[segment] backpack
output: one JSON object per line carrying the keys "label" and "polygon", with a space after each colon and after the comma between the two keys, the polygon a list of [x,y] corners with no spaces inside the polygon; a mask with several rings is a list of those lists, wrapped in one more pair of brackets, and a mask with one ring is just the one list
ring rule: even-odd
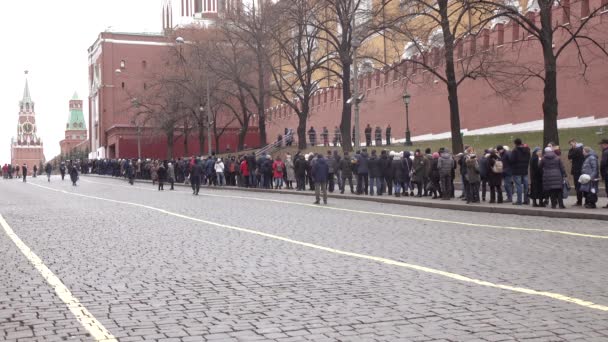
{"label": "backpack", "polygon": [[492,171],[495,173],[499,174],[503,173],[503,164],[501,160],[497,159],[494,164],[492,168]]}
{"label": "backpack", "polygon": [[276,170],[276,172],[280,172],[279,173],[283,172],[283,163],[277,163]]}

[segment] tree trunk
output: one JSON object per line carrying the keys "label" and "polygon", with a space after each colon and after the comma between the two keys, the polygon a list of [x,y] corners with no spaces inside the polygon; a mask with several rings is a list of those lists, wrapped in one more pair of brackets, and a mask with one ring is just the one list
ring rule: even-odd
{"label": "tree trunk", "polygon": [[449,106],[450,112],[450,126],[452,142],[452,152],[455,154],[463,152],[463,141],[461,133],[458,94],[458,84],[456,80],[456,75],[454,61],[454,36],[450,29],[450,24],[448,10],[448,0],[440,0],[438,2],[441,19],[441,25],[443,33],[444,43],[445,65]]}
{"label": "tree trunk", "polygon": [[214,151],[215,149],[216,153],[220,153],[220,140],[221,134],[219,135],[217,134],[217,130],[214,130],[214,134],[215,146]]}
{"label": "tree trunk", "polygon": [[[351,96],[350,91],[351,63],[343,63],[342,76],[342,96],[343,106],[341,119],[340,128],[342,139],[342,147],[343,151],[348,152],[352,152],[353,150],[351,143],[351,125],[352,117],[351,104],[345,103]],[[360,134],[357,131],[356,134]]]}
{"label": "tree trunk", "polygon": [[199,152],[199,156],[203,156],[204,155],[205,141],[205,132],[204,127],[199,126],[198,133]]}
{"label": "tree trunk", "polygon": [[[188,139],[189,133],[187,128],[184,128],[184,154],[182,155],[186,156],[189,154],[188,147],[188,143],[189,137]],[[187,123],[184,124],[187,125]]]}
{"label": "tree trunk", "polygon": [[557,124],[558,116],[557,81],[557,61],[553,49],[552,7],[542,3],[540,11],[541,32],[545,74],[543,95],[544,97],[542,106],[543,112],[543,140],[544,146],[551,142],[559,146],[559,136]]}
{"label": "tree trunk", "polygon": [[545,147],[550,142],[555,145],[559,145],[559,135],[557,123],[558,117],[557,81],[556,60],[552,55],[549,61],[545,57],[545,71],[544,94],[544,98],[542,106],[543,110],[543,128],[544,126],[543,141]]}
{"label": "tree trunk", "polygon": [[[248,128],[248,123],[249,125],[248,119],[245,119],[241,128],[238,135],[238,150],[240,151],[244,149],[245,139],[247,134]],[[248,114],[245,114],[245,118],[247,115]]]}
{"label": "tree trunk", "polygon": [[261,146],[265,146],[268,144],[267,139],[266,127],[265,122],[265,98],[266,94],[265,87],[265,76],[264,61],[262,60],[261,53],[258,51],[258,108],[257,107],[259,118],[259,130],[260,140]]}
{"label": "tree trunk", "polygon": [[167,159],[172,161],[173,157],[174,137],[174,132],[172,131],[166,133],[167,139]]}
{"label": "tree trunk", "polygon": [[305,113],[304,109],[300,114],[299,117],[297,130],[298,138],[298,149],[301,150],[305,150],[307,147],[306,126],[307,128],[307,110]]}

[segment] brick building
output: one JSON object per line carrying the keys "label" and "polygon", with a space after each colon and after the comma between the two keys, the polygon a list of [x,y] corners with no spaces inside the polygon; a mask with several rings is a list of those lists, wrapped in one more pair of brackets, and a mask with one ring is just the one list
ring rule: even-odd
{"label": "brick building", "polygon": [[69,103],[69,116],[66,125],[65,136],[64,140],[60,141],[61,155],[66,156],[74,152],[83,152],[88,150],[87,130],[83,112],[83,101],[79,99],[77,93],[75,93]]}
{"label": "brick building", "polygon": [[32,174],[34,165],[38,166],[45,161],[42,139],[37,134],[38,130],[36,122],[35,111],[35,104],[31,97],[27,78],[26,80],[23,97],[19,104],[19,113],[17,125],[17,136],[12,138],[11,147],[11,164],[20,166],[27,165],[28,173]]}
{"label": "brick building", "polygon": [[[130,33],[102,32],[88,50],[89,68],[89,122],[90,158],[167,158],[167,138],[156,128],[146,124],[142,118],[137,116],[137,110],[133,106],[135,95],[146,88],[149,81],[165,67],[165,58],[176,43],[172,33],[181,27],[195,25],[206,27],[221,17],[222,11],[229,10],[241,1],[214,1],[189,0],[179,1],[163,0],[162,7],[163,33]],[[222,152],[235,149],[238,144],[238,134],[240,127],[234,125],[224,131],[217,146],[212,147],[214,151]],[[177,133],[172,153],[174,157],[181,157],[185,155],[184,139]],[[187,147],[190,154],[208,154],[207,149],[199,151],[197,135],[189,136]],[[256,127],[249,128],[245,141],[246,146],[257,147],[259,140]]]}

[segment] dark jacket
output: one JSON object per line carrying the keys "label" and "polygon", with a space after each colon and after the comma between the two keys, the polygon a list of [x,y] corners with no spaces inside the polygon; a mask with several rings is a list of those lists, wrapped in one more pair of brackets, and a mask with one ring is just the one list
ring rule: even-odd
{"label": "dark jacket", "polygon": [[200,180],[203,173],[203,169],[200,161],[197,161],[192,168],[190,175],[190,180]]}
{"label": "dark jacket", "polygon": [[543,198],[542,179],[542,171],[539,164],[539,159],[537,155],[533,155],[530,161],[530,198],[535,199],[539,199]]}
{"label": "dark jacket", "polygon": [[479,164],[480,176],[481,180],[486,180],[488,175],[488,161],[487,157],[489,156],[488,154],[484,154],[480,159],[479,157]]}
{"label": "dark jacket", "polygon": [[357,172],[360,174],[368,174],[369,172],[369,166],[368,162],[369,160],[368,156],[366,152],[362,152],[359,156],[357,160]]}
{"label": "dark jacket", "polygon": [[510,164],[512,172],[512,175],[519,176],[528,175],[529,162],[531,157],[530,148],[522,146],[517,146],[511,153],[510,160]]}
{"label": "dark jacket", "polygon": [[423,183],[424,181],[428,176],[427,172],[428,170],[428,164],[429,162],[427,158],[423,155],[419,155],[414,158],[413,162],[414,174],[412,178],[412,182],[419,183]]}
{"label": "dark jacket", "polygon": [[478,183],[481,181],[480,172],[480,167],[479,162],[477,159],[476,155],[472,154],[472,155],[466,157],[465,162],[467,173],[466,175],[468,182],[473,183]]}
{"label": "dark jacket", "polygon": [[338,168],[342,173],[342,177],[352,177],[353,172],[352,171],[352,161],[350,157],[351,156],[345,156],[340,160]]}
{"label": "dark jacket", "polygon": [[571,174],[574,175],[580,175],[583,164],[585,158],[583,154],[583,145],[578,143],[576,147],[570,149],[568,153],[568,160],[570,160],[572,164],[571,170]]}
{"label": "dark jacket", "polygon": [[560,158],[553,152],[546,152],[544,156],[539,165],[543,173],[543,191],[557,190],[561,190],[563,186],[563,181],[566,176],[565,168]]}
{"label": "dark jacket", "polygon": [[608,180],[608,148],[607,148],[603,150],[602,155],[600,169],[600,173],[602,177],[604,180]]}
{"label": "dark jacket", "polygon": [[369,176],[371,178],[381,177],[382,175],[380,160],[377,156],[372,154],[368,162]]}
{"label": "dark jacket", "polygon": [[167,177],[167,173],[165,167],[161,164],[158,169],[157,174],[158,172],[158,177],[159,181],[163,182],[166,181]]}
{"label": "dark jacket", "polygon": [[440,176],[446,176],[451,175],[454,167],[454,161],[450,153],[445,152],[440,155],[440,157],[438,161],[438,169]]}
{"label": "dark jacket", "polygon": [[313,164],[311,172],[312,172],[312,177],[315,182],[318,183],[326,182],[328,180],[329,176],[329,167],[327,163],[327,161],[323,156],[319,156]]}
{"label": "dark jacket", "polygon": [[493,153],[488,156],[487,171],[487,175],[488,183],[492,186],[501,186],[503,177],[503,173],[495,173],[492,169],[496,163],[497,160],[501,160],[501,159],[497,154]]}
{"label": "dark jacket", "polygon": [[404,162],[404,160],[398,157],[396,157],[392,160],[391,165],[392,177],[395,183],[401,183],[406,181],[406,165]]}
{"label": "dark jacket", "polygon": [[502,162],[503,166],[503,175],[508,176],[512,175],[511,158],[511,152],[505,150],[500,154],[500,158]]}
{"label": "dark jacket", "polygon": [[306,162],[303,157],[299,156],[295,159],[294,166],[295,173],[297,177],[304,177],[306,173]]}

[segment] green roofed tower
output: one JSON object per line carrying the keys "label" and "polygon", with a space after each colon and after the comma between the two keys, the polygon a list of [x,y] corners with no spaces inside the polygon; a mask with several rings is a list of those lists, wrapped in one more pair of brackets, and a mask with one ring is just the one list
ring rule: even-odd
{"label": "green roofed tower", "polygon": [[79,130],[77,131],[86,130],[86,125],[84,119],[83,110],[82,106],[84,102],[78,98],[78,94],[75,92],[69,104],[70,109],[70,113],[68,121],[66,125],[66,130]]}
{"label": "green roofed tower", "polygon": [[83,101],[79,99],[77,93],[75,93],[69,103],[69,115],[65,131],[65,139],[60,142],[62,156],[68,157],[74,154],[74,152],[83,152],[88,147],[87,138],[87,130],[83,112]]}

